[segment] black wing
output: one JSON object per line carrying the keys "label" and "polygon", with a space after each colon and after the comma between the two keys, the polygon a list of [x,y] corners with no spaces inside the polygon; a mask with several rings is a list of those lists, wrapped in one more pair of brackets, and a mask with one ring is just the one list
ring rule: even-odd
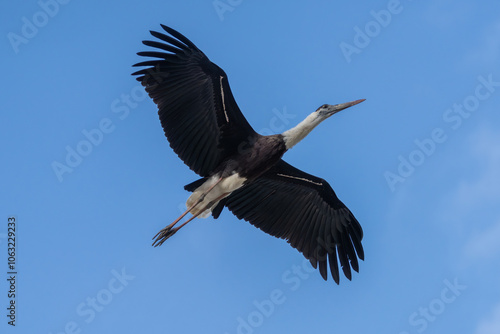
{"label": "black wing", "polygon": [[351,212],[337,197],[330,185],[324,180],[301,171],[281,160],[276,166],[251,183],[233,192],[223,204],[240,219],[244,219],[265,232],[276,237],[286,239],[291,246],[299,250],[310,261],[315,269],[319,262],[319,270],[323,278],[327,280],[327,260],[333,278],[338,285],[339,277],[338,259],[346,277],[351,280],[351,269],[359,270],[357,257],[364,260],[364,254],[361,242],[363,235],[362,228]]}
{"label": "black wing", "polygon": [[142,62],[134,65],[149,67],[133,73],[145,88],[149,95],[158,106],[161,124],[173,150],[191,169],[201,176],[207,176],[229,155],[237,151],[242,142],[252,141],[257,135],[244,117],[237,105],[231,92],[225,72],[211,61],[188,39],[173,29],[162,25],[162,27],[170,36],[157,32],[151,31],[152,35],[162,41],[143,41],[143,44],[162,50],[158,51],[138,52],[140,56],[152,57],[157,59]]}

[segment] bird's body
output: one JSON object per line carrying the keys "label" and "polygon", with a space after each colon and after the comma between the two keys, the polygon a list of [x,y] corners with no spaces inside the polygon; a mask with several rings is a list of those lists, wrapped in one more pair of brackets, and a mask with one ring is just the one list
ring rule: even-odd
{"label": "bird's body", "polygon": [[[262,136],[253,130],[239,109],[232,94],[225,72],[212,62],[188,39],[173,29],[162,25],[163,29],[171,36],[152,31],[152,35],[164,42],[144,41],[143,44],[168,52],[148,51],[137,54],[157,58],[133,65],[148,67],[134,73],[158,106],[161,123],[172,148],[191,169],[202,177],[198,180],[186,185],[185,189],[192,192],[186,203],[187,209],[185,213],[157,234],[154,245],[160,245],[194,218],[212,216],[217,219],[225,206],[240,219],[244,219],[267,233],[286,240],[308,258],[314,267],[318,267],[323,278],[327,280],[327,262],[334,281],[339,282],[338,260],[346,277],[351,278],[351,267],[358,272],[358,257],[363,260],[364,254],[361,244],[362,230],[357,220],[339,199],[326,181],[301,171],[282,160],[283,154],[306,136],[321,122],[337,112],[364,101],[360,100],[336,105],[323,105],[295,127],[281,134]],[[193,216],[178,227],[174,227],[189,211]]]}
{"label": "bird's body", "polygon": [[200,204],[189,212],[194,215],[198,214],[201,208],[207,208],[198,216],[202,218],[208,217],[219,201],[228,196],[234,191],[240,188],[246,183],[252,182],[266,172],[278,162],[286,151],[286,147],[281,135],[272,135],[270,136],[259,136],[255,141],[246,143],[237,153],[222,162],[208,178],[197,188],[193,192],[186,202],[186,207],[190,207],[219,180],[221,181],[208,193]]}

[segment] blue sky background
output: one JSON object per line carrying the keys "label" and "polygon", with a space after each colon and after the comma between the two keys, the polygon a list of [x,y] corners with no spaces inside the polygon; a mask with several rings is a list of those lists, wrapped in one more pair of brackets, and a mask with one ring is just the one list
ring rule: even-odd
{"label": "blue sky background", "polygon": [[[70,1],[57,7],[30,1],[2,3],[0,12],[2,73],[0,195],[0,269],[0,332],[5,333],[140,333],[144,332],[199,333],[454,333],[495,334],[500,332],[500,176],[500,114],[500,25],[498,1],[383,1],[359,2],[219,1],[228,7],[218,13],[212,1]],[[284,242],[267,235],[225,211],[219,219],[196,220],[158,249],[151,247],[151,236],[178,216],[189,194],[181,187],[197,178],[170,149],[159,124],[155,105],[144,95],[130,73],[150,29],[159,30],[162,22],[186,35],[228,74],[233,93],[253,128],[262,132],[281,132],[297,123],[323,103],[335,104],[365,97],[367,101],[326,121],[286,156],[286,160],[301,169],[327,179],[363,225],[366,258],[352,281],[326,282],[306,265],[299,274],[291,270],[304,264],[303,256]],[[18,274],[17,328],[7,325],[6,237],[8,216],[17,216]],[[58,179],[52,164],[66,164],[68,149],[88,152]],[[108,132],[88,147],[85,135],[100,127]],[[461,116],[454,105],[466,105]],[[34,22],[40,26],[35,31],[26,26]],[[356,35],[369,29],[365,39]],[[415,142],[427,144],[423,151]],[[277,120],[284,113],[292,116]]]}

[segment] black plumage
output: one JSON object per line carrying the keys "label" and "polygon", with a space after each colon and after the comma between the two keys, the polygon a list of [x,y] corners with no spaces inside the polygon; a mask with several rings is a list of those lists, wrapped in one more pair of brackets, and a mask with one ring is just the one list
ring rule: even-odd
{"label": "black plumage", "polygon": [[338,254],[343,271],[346,277],[351,279],[351,266],[355,271],[359,270],[357,258],[364,259],[364,254],[361,242],[363,234],[360,224],[345,205],[339,200],[330,185],[324,180],[301,171],[281,160],[277,164],[253,182],[235,191],[228,196],[224,205],[240,219],[244,219],[265,232],[276,237],[286,239],[291,246],[299,250],[310,261],[315,269],[319,263],[321,275],[326,280],[326,265],[328,261],[335,264],[330,268],[334,280],[338,283],[339,273],[336,264]]}
{"label": "black plumage", "polygon": [[[173,29],[162,25],[162,28],[170,35],[152,31],[152,35],[162,41],[143,41],[144,44],[162,51],[139,52],[138,55],[155,58],[133,65],[147,67],[134,73],[157,105],[161,124],[173,150],[188,166],[203,178],[184,186],[187,191],[195,192],[213,177],[220,175],[221,179],[235,173],[245,179],[243,186],[218,199],[211,210],[213,217],[218,218],[225,206],[240,219],[244,219],[268,234],[284,239],[304,255],[326,280],[328,265],[334,281],[339,283],[338,261],[346,277],[351,280],[351,269],[359,270],[358,258],[365,259],[361,243],[363,233],[360,225],[348,208],[339,200],[330,185],[324,180],[301,171],[280,159],[288,148],[283,135],[261,136],[254,131],[241,112],[231,92],[226,73],[213,63],[188,39]],[[160,244],[174,233],[168,228]],[[343,109],[362,101],[358,100],[337,110]]]}
{"label": "black plumage", "polygon": [[[133,66],[151,66],[132,74],[139,76],[135,78],[144,85],[149,95],[158,106],[158,112],[162,126],[173,150],[192,170],[201,176],[208,176],[226,158],[235,154],[242,142],[253,142],[257,134],[245,119],[234,99],[225,72],[211,61],[188,39],[173,29],[163,25],[163,29],[175,38],[151,30],[152,35],[167,43],[144,41],[143,44],[164,50],[170,53],[152,51],[138,52],[140,56],[153,57],[158,59],[138,63]],[[224,103],[220,92],[224,91]]]}

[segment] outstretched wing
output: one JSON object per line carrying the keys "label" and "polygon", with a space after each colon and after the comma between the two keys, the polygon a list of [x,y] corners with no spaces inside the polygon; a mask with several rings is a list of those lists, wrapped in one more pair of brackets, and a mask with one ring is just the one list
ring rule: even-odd
{"label": "outstretched wing", "polygon": [[327,281],[327,260],[330,267],[331,274],[336,283],[339,284],[339,260],[346,278],[351,279],[351,268],[358,272],[358,258],[364,260],[364,254],[361,242],[363,235],[362,228],[351,212],[337,197],[330,185],[324,180],[301,171],[281,160],[276,166],[251,183],[235,191],[222,203],[240,219],[244,219],[265,232],[276,237],[286,239],[290,245],[300,251],[310,261],[315,269],[319,263],[319,270],[323,278]]}
{"label": "outstretched wing", "polygon": [[149,95],[157,105],[161,124],[173,150],[191,169],[201,176],[207,176],[219,165],[222,160],[236,151],[242,142],[251,141],[257,135],[244,117],[236,103],[229,86],[227,76],[223,70],[213,63],[187,38],[173,29],[163,25],[162,28],[171,36],[151,30],[152,35],[161,41],[143,41],[143,44],[161,50],[140,52],[137,55],[156,58],[133,65],[148,67],[133,73],[145,88]]}

